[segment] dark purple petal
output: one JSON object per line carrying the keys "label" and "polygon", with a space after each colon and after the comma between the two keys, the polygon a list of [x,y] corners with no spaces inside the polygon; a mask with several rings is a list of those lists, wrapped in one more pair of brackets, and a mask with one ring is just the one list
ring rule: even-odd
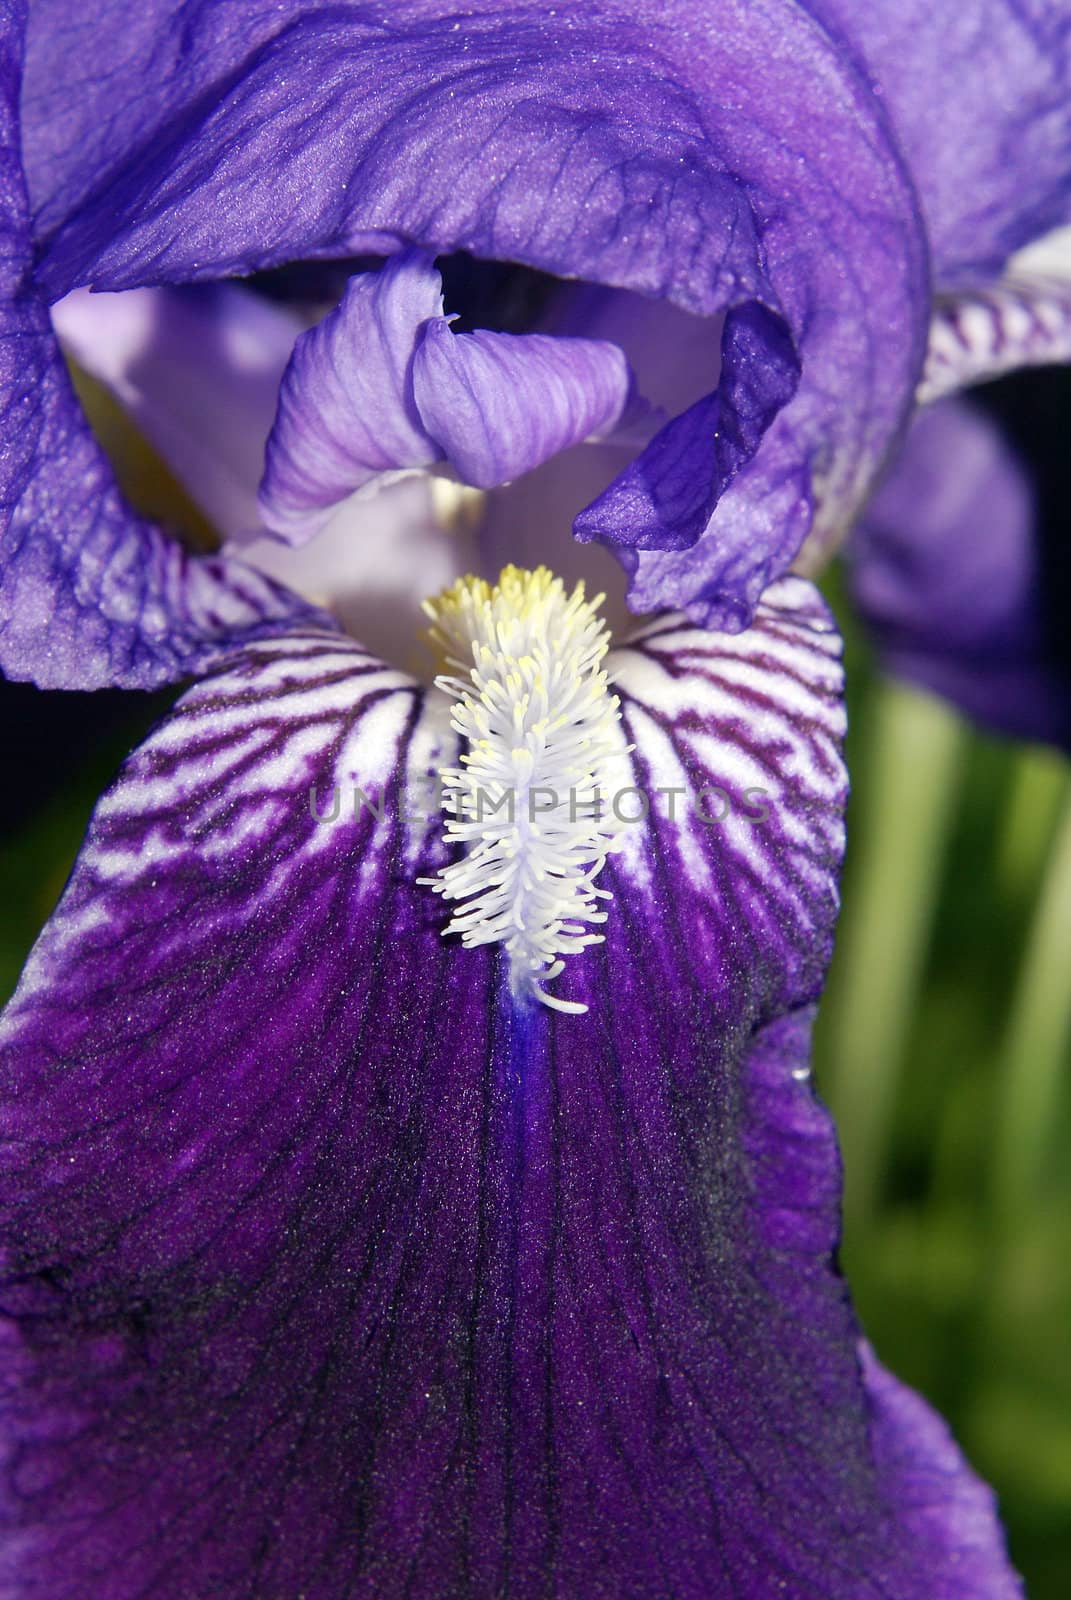
{"label": "dark purple petal", "polygon": [[[183,14],[110,0],[84,30],[56,0],[43,0],[34,28],[27,149],[42,245],[41,278],[55,294],[87,280],[103,288],[246,271],[297,257],[391,251],[414,242],[435,253],[461,250],[665,298],[700,315],[756,303],[783,323],[803,370],[799,386],[749,471],[738,473],[689,559],[657,551],[695,537],[701,508],[725,488],[712,440],[681,530],[656,518],[645,534],[655,551],[633,600],[689,607],[700,621],[740,625],[767,580],[786,569],[811,524],[819,552],[841,539],[907,410],[921,361],[929,288],[917,203],[880,105],[849,56],[801,6],[782,1],[563,0],[558,6],[479,0],[464,10],[420,0],[392,4],[388,29],[379,4],[263,6],[250,0]],[[775,402],[764,397],[749,433]],[[747,376],[725,372],[738,393]]]}
{"label": "dark purple petal", "polygon": [[667,423],[645,449],[575,521],[575,534],[584,543],[601,536],[608,546],[631,550],[660,540],[660,548],[673,551],[692,547],[708,523],[721,486],[720,477],[711,480],[708,462],[718,451],[722,405],[716,392],[694,403],[688,410]]}
{"label": "dark purple petal", "polygon": [[994,1493],[966,1466],[946,1426],[919,1395],[904,1386],[879,1364],[869,1346],[862,1340],[859,1352],[872,1412],[872,1445],[880,1470],[895,1484],[902,1522],[920,1542],[932,1542],[935,1550],[933,1600],[959,1600],[963,1596],[997,1600],[1022,1595],[1022,1586],[1008,1570],[1000,1536]]}
{"label": "dark purple petal", "polygon": [[278,418],[270,436],[260,502],[264,522],[275,532],[296,542],[317,533],[343,498],[391,473],[445,461],[469,484],[489,488],[531,470],[562,449],[615,427],[632,395],[631,375],[620,349],[604,341],[486,332],[453,334],[443,311],[441,280],[430,258],[416,251],[395,255],[378,273],[355,277],[338,307],[299,339],[281,387]]}
{"label": "dark purple petal", "polygon": [[[719,388],[665,426],[628,469],[576,519],[575,532],[582,541],[598,538],[611,547],[671,551],[691,548],[704,533],[720,497],[755,452],[774,419],[791,398],[799,382],[799,360],[782,324],[755,305],[727,315],[722,342],[723,378]],[[766,584],[766,575],[785,553],[760,540],[750,601],[753,605]],[[637,606],[649,610],[681,598],[672,592]],[[787,548],[798,549],[798,530],[788,527]]]}
{"label": "dark purple petal", "polygon": [[996,275],[1011,253],[1071,217],[1071,16],[1062,0],[972,0],[936,5],[927,0],[810,0],[809,8],[856,45],[886,105],[920,193],[938,284],[949,286]]}
{"label": "dark purple petal", "polygon": [[1071,740],[1071,685],[1057,662],[1055,642],[1047,639],[1036,535],[1034,494],[1022,467],[992,422],[967,404],[944,400],[918,414],[896,465],[872,501],[850,548],[853,593],[888,670],[950,699],[970,715],[1001,731],[1067,745]]}
{"label": "dark purple petal", "polygon": [[[359,1],[318,11],[295,3],[267,9],[249,0],[177,21],[173,8],[112,0],[99,6],[90,29],[47,0],[34,14],[26,95],[26,158],[40,237],[50,242],[44,276],[55,291],[90,277],[98,287],[238,273],[304,255],[340,254],[410,243],[539,265],[563,275],[598,276],[715,309],[732,283],[755,293],[765,288],[750,209],[716,145],[755,145],[754,157],[773,161],[776,130],[790,126],[791,109],[771,104],[767,128],[746,130],[726,114],[729,92],[753,90],[760,49],[788,27],[820,76],[785,61],[778,86],[797,98],[808,83],[813,115],[867,115],[814,27],[782,3],[751,6],[750,29],[718,27],[686,41],[613,3],[555,8],[477,0],[459,29],[454,10],[431,0],[400,0],[385,31],[379,7]],[[726,71],[725,98],[706,107],[693,86],[720,63]],[[98,192],[101,172],[109,172],[109,198]]]}
{"label": "dark purple petal", "polygon": [[[747,627],[755,596],[761,593],[769,572],[777,567],[767,559],[769,551],[798,550],[813,527],[814,501],[809,470],[803,469],[793,442],[790,414],[786,412],[774,424],[759,455],[724,493],[706,533],[693,548],[678,553],[656,550],[622,551],[622,559],[630,573],[629,603],[638,611],[650,611],[675,601],[687,605],[688,614],[702,626]],[[840,514],[851,520],[845,504],[838,500]],[[820,540],[817,549],[829,553]]]}
{"label": "dark purple petal", "polygon": [[13,679],[30,679],[43,687],[93,688],[109,684],[146,688],[200,671],[244,639],[278,630],[313,612],[305,602],[239,563],[221,557],[193,558],[159,529],[135,517],[122,498],[77,402],[51,329],[47,308],[26,280],[32,256],[23,179],[17,160],[21,6],[0,31],[0,391],[3,404],[3,437],[0,443],[0,670]]}
{"label": "dark purple petal", "polygon": [[[755,630],[733,639],[657,622],[616,657],[638,780],[769,788],[769,815],[720,827],[660,813],[613,861],[607,942],[572,959],[571,990],[593,1001],[583,1017],[509,1004],[497,955],[442,939],[440,902],[414,880],[443,860],[441,833],[400,814],[398,786],[456,757],[444,707],[348,643],[321,634],[262,644],[186,696],[101,802],[76,871],[4,1018],[2,1211],[7,1252],[3,1581],[25,1600],[123,1600],[181,1592],[183,1600],[393,1600],[402,1597],[757,1600],[772,1593],[855,1600],[1001,1600],[1016,1593],[991,1517],[966,1536],[962,1508],[975,1489],[958,1455],[862,1374],[846,1290],[834,1269],[839,1171],[830,1123],[806,1078],[807,1010],[829,952],[844,798],[836,637],[808,586],[794,580],[768,599]],[[337,783],[347,787],[339,819],[318,826],[306,805],[312,784],[325,811]],[[384,810],[349,809],[354,781]]]}
{"label": "dark purple petal", "polygon": [[[785,578],[763,597],[753,627],[738,635],[707,633],[673,614],[652,619],[608,657],[636,781],[653,799],[647,830],[636,829],[606,870],[649,890],[652,859],[663,864],[685,907],[690,962],[700,975],[708,961],[712,1002],[731,974],[750,991],[767,990],[763,969],[771,971],[768,1006],[782,1012],[816,998],[824,975],[837,906],[836,885],[843,843],[844,772],[838,747],[843,730],[841,644],[825,604],[807,581]],[[654,795],[681,789],[675,805]],[[724,1025],[729,1026],[738,997],[728,1001]]]}

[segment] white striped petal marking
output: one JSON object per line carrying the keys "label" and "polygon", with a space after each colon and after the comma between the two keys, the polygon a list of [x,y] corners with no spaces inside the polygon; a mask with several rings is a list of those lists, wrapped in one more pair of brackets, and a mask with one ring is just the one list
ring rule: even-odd
{"label": "white striped petal marking", "polygon": [[[181,868],[210,876],[252,873],[246,916],[279,897],[315,859],[331,862],[352,835],[354,916],[384,893],[385,875],[400,873],[462,903],[445,932],[460,933],[465,946],[504,946],[514,993],[574,1013],[600,1002],[597,967],[575,958],[602,941],[608,920],[638,912],[650,932],[685,917],[691,962],[716,976],[730,942],[744,940],[783,973],[785,997],[809,992],[800,966],[833,909],[845,782],[838,746],[843,729],[839,641],[824,605],[805,579],[787,578],[768,589],[751,628],[737,635],[706,632],[674,614],[652,619],[610,654],[594,605],[547,574],[507,571],[500,586],[458,585],[452,605],[433,605],[444,650],[469,676],[445,678],[454,705],[374,658],[353,641],[314,631],[254,644],[225,672],[194,687],[100,802],[77,905],[66,901],[66,936],[104,922],[108,894]],[[558,800],[523,837],[510,838],[498,816],[478,823],[473,795],[515,782],[519,823],[528,818],[523,789],[544,786]],[[19,999],[49,979],[37,954],[28,967]],[[445,820],[429,802],[436,777],[443,779]],[[182,927],[161,925],[160,945],[181,945]],[[560,974],[566,993],[549,996],[542,986]],[[338,824],[309,818],[330,811],[337,794]],[[369,803],[355,818],[358,795]]]}
{"label": "white striped petal marking", "polygon": [[927,357],[916,399],[924,405],[960,389],[985,382],[1024,366],[1050,365],[1071,361],[1071,282],[1055,278],[1022,278],[1010,278],[989,288],[956,296],[938,305],[931,326]]}
{"label": "white striped petal marking", "polygon": [[[760,949],[785,961],[791,991],[797,951],[811,950],[811,929],[831,916],[846,786],[839,748],[844,724],[839,639],[822,600],[804,579],[788,578],[768,589],[751,629],[735,636],[699,629],[675,613],[647,622],[624,646],[606,656],[607,638],[579,586],[570,597],[544,568],[532,574],[508,567],[496,587],[466,579],[426,608],[436,624],[432,636],[455,671],[437,680],[454,701],[451,724],[466,746],[459,765],[443,773],[447,838],[465,851],[427,883],[444,898],[462,905],[443,932],[460,934],[467,948],[500,942],[509,956],[512,992],[564,1011],[583,1012],[586,1001],[547,994],[544,984],[564,973],[565,960],[604,939],[590,929],[613,916],[611,880],[627,899],[656,900],[667,869],[679,895],[695,907],[693,959],[718,969],[727,942],[746,928]],[[597,886],[611,856],[616,865]]]}
{"label": "white striped petal marking", "polygon": [[840,639],[826,605],[808,580],[788,576],[767,588],[751,627],[740,634],[710,633],[673,614],[653,619],[609,657],[609,671],[619,698],[635,786],[649,798],[646,825],[627,828],[608,877],[620,903],[637,891],[650,900],[660,893],[650,874],[660,874],[661,891],[688,926],[688,962],[718,984],[732,949],[751,948],[753,962],[779,968],[783,1004],[795,1004],[811,994],[815,928],[831,926],[836,910],[836,886],[843,846],[847,780],[840,749],[845,727]]}

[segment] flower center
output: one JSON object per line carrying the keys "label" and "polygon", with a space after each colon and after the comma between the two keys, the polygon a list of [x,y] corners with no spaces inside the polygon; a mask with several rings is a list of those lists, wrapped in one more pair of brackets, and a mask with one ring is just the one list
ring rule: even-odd
{"label": "flower center", "polygon": [[466,853],[427,882],[447,900],[462,902],[444,932],[459,932],[466,947],[501,941],[509,955],[512,990],[562,1011],[583,1012],[587,1006],[548,995],[542,986],[563,971],[563,958],[603,939],[589,927],[607,920],[601,903],[612,897],[593,883],[620,840],[622,822],[602,812],[610,763],[623,752],[619,707],[602,664],[610,638],[596,613],[603,596],[587,602],[582,582],[570,592],[544,566],[529,572],[508,565],[496,585],[467,576],[424,607],[433,624],[431,637],[452,672],[437,677],[436,684],[454,698],[452,724],[468,743],[457,767],[442,773],[447,838],[464,844]]}

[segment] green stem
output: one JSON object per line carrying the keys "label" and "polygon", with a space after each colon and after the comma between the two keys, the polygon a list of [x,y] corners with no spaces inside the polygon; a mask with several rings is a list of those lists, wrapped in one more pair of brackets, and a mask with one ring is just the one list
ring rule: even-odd
{"label": "green stem", "polygon": [[878,687],[865,711],[872,722],[861,766],[867,775],[858,843],[854,847],[830,1004],[828,1048],[834,1076],[830,1095],[845,1153],[845,1211],[847,1226],[861,1238],[880,1196],[893,1110],[929,941],[946,839],[958,790],[966,739],[963,723],[939,702],[893,683]]}
{"label": "green stem", "polygon": [[1027,747],[1018,754],[998,852],[997,878],[1004,897],[1012,904],[1024,904],[1034,889],[1043,870],[1045,858],[1051,843],[1068,783],[1067,762],[1054,751],[1041,747]]}
{"label": "green stem", "polygon": [[1039,1202],[1046,1156],[1071,1048],[1071,795],[1065,782],[1063,813],[1049,855],[1012,1002],[1000,1060],[998,1102],[992,1157],[992,1190],[995,1218],[1001,1237],[1010,1241]]}

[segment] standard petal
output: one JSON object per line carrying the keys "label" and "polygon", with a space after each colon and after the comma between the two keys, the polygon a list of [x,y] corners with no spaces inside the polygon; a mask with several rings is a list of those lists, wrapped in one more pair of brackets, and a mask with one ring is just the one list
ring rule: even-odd
{"label": "standard petal", "polygon": [[924,0],[810,0],[809,8],[860,49],[868,71],[887,106],[921,196],[938,284],[950,287],[995,276],[1010,254],[1071,216],[1071,17],[1063,0],[972,0],[969,4],[933,5]]}
{"label": "standard petal", "polygon": [[903,1496],[903,1431],[875,1420],[844,1287],[833,1269],[839,1171],[830,1124],[806,1078],[807,1012],[782,1012],[817,990],[831,932],[844,796],[835,636],[807,585],[792,581],[768,601],[754,634],[716,639],[674,622],[652,625],[617,661],[636,756],[635,776],[771,790],[769,812],[719,831],[684,811],[637,830],[615,863],[608,941],[575,958],[571,983],[595,1003],[584,1017],[511,1007],[496,954],[442,939],[439,900],[415,880],[444,859],[440,830],[401,814],[401,788],[457,757],[445,715],[410,682],[328,635],[261,644],[183,700],[102,800],[73,879],[3,1020],[5,1415],[3,1582],[28,1600],[210,1600],[395,1600],[395,1596],[722,1600],[777,1592],[849,1600],[988,1600],[1014,1593],[993,1528],[982,1586],[961,1587],[960,1460],[918,1437],[917,1482],[933,1460],[929,1515]]}
{"label": "standard petal", "polygon": [[8,677],[31,680],[43,687],[93,688],[110,684],[145,688],[199,671],[244,639],[277,630],[313,612],[305,602],[241,564],[219,557],[193,558],[156,527],[137,518],[123,500],[75,398],[50,325],[47,308],[26,280],[32,256],[25,190],[17,156],[19,141],[17,113],[21,40],[21,7],[8,8],[0,33],[0,341],[0,390],[4,413],[0,471],[0,668]]}
{"label": "standard petal", "polygon": [[1022,466],[993,422],[967,403],[944,400],[922,412],[914,422],[896,465],[873,499],[849,549],[853,594],[888,670],[948,698],[974,718],[1001,731],[1067,746],[1071,741],[1071,681],[1062,662],[1063,619],[1051,616],[1045,601],[1034,492]]}
{"label": "standard petal", "polygon": [[[909,407],[922,355],[929,290],[920,215],[881,106],[846,51],[801,7],[784,0],[675,1],[565,0],[559,6],[479,0],[464,11],[423,0],[392,5],[389,29],[377,4],[209,7],[183,19],[112,0],[87,33],[47,0],[35,20],[27,145],[42,247],[40,276],[55,294],[86,280],[101,288],[247,271],[296,257],[390,251],[414,242],[436,254],[459,250],[665,298],[704,316],[754,302],[785,325],[803,368],[799,386],[753,473],[740,473],[717,505],[710,533],[688,558],[660,556],[665,528],[652,529],[652,571],[634,603],[687,606],[705,623],[740,626],[766,583],[789,565],[813,520],[816,548],[840,540]],[[685,532],[693,539],[700,507],[724,489],[711,437]]]}

